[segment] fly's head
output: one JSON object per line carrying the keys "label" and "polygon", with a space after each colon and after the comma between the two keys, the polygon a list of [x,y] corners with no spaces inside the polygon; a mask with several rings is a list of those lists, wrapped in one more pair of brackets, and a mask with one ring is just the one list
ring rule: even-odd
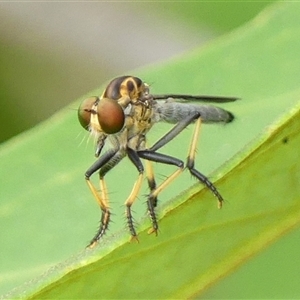
{"label": "fly's head", "polygon": [[153,98],[149,93],[149,86],[140,79],[132,76],[122,76],[112,80],[107,86],[101,97],[94,96],[86,99],[82,102],[78,109],[78,116],[80,124],[87,130],[97,137],[97,145],[96,156],[98,156],[104,144],[107,135],[116,134],[121,131],[125,124],[127,115],[133,115],[137,118],[148,119],[152,111]]}

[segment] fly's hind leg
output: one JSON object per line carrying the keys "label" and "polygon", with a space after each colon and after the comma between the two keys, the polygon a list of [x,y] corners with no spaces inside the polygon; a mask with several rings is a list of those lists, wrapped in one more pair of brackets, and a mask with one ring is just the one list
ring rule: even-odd
{"label": "fly's hind leg", "polygon": [[[192,176],[196,177],[203,184],[217,197],[218,201],[218,207],[221,208],[223,203],[224,199],[210,180],[204,175],[194,168],[196,149],[197,144],[201,125],[201,116],[199,112],[195,112],[195,113],[188,116],[184,119],[178,123],[167,133],[152,146],[149,150],[155,151],[162,147],[170,141],[176,136],[185,128],[194,121],[196,121],[195,126],[195,130],[193,136],[192,141],[189,152],[187,161],[186,166],[189,170]],[[235,97],[231,99],[236,99]]]}
{"label": "fly's hind leg", "polygon": [[196,149],[197,144],[200,131],[201,123],[201,118],[199,117],[196,122],[195,124],[195,128],[192,139],[187,160],[186,166],[192,175],[196,178],[202,183],[217,197],[218,201],[218,207],[221,208],[224,200],[223,198],[214,185],[206,176],[194,168],[195,163],[195,159]]}
{"label": "fly's hind leg", "polygon": [[202,183],[208,187],[217,198],[219,202],[219,207],[223,206],[222,205],[223,199],[222,197],[214,185],[209,181],[207,177],[194,168],[195,155],[196,151],[196,147],[200,130],[201,124],[201,117],[199,111],[189,115],[184,119],[179,122],[168,132],[161,138],[150,148],[146,150],[142,150],[138,151],[138,155],[142,158],[148,160],[157,162],[165,164],[170,164],[178,166],[179,168],[159,186],[154,188],[149,195],[147,203],[150,216],[152,223],[152,228],[149,233],[153,232],[157,233],[158,227],[156,215],[155,215],[153,202],[157,197],[160,192],[178,176],[180,175],[184,168],[184,165],[182,161],[176,158],[155,152],[159,149],[165,145],[178,135],[184,129],[190,124],[196,120],[196,125],[191,144],[188,157],[186,166],[189,170],[191,174],[195,177]]}

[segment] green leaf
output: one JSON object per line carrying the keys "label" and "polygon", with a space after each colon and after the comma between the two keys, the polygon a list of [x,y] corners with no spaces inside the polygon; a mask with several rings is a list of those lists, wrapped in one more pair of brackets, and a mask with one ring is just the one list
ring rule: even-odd
{"label": "green leaf", "polygon": [[[250,23],[204,48],[198,49],[160,65],[149,67],[134,73],[150,84],[152,93],[176,93],[232,95],[243,99],[223,106],[235,114],[237,120],[225,126],[215,125],[203,126],[198,149],[197,168],[205,174],[209,174],[226,200],[223,210],[217,210],[212,194],[197,183],[181,194],[192,182],[189,175],[185,174],[159,196],[160,233],[157,238],[146,235],[150,222],[145,216],[145,202],[143,194],[135,205],[135,215],[141,231],[139,244],[128,243],[129,236],[124,227],[123,204],[137,176],[136,171],[126,159],[107,176],[114,222],[109,233],[96,249],[80,251],[94,234],[99,218],[99,211],[84,183],[84,171],[92,164],[93,147],[84,142],[78,147],[83,137],[76,139],[79,129],[75,111],[66,109],[34,129],[2,146],[0,153],[1,182],[5,182],[1,191],[1,235],[2,244],[1,271],[2,283],[14,285],[39,274],[51,265],[56,265],[35,280],[8,294],[9,298],[21,295],[35,299],[52,298],[157,298],[224,297],[238,289],[245,298],[254,297],[255,292],[247,289],[247,279],[239,290],[229,275],[240,266],[251,265],[251,258],[267,247],[272,248],[275,241],[299,225],[300,167],[298,156],[300,143],[299,124],[300,105],[299,98],[300,59],[299,22],[300,6],[296,3],[279,3],[269,8]],[[185,159],[192,132],[192,126],[160,151]],[[167,125],[158,125],[151,130],[150,141],[154,141],[171,127]],[[157,165],[154,169],[159,181],[173,172],[174,168]],[[291,297],[291,287],[283,284],[277,290],[277,297]],[[293,295],[300,291],[296,283],[292,288]],[[269,266],[259,269],[260,274],[268,272]],[[221,283],[224,277],[228,278],[229,286]],[[55,263],[73,254],[74,255],[60,264]],[[281,275],[282,267],[276,268],[277,276]],[[102,88],[89,94],[100,94]],[[142,192],[147,193],[146,183]]]}

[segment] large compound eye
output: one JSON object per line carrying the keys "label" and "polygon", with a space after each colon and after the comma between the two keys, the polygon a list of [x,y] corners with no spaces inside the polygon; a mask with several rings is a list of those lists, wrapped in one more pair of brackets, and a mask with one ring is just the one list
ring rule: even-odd
{"label": "large compound eye", "polygon": [[97,108],[98,120],[101,127],[104,132],[108,134],[113,134],[118,132],[123,128],[125,120],[125,117],[124,112],[122,108],[117,102],[117,101],[107,98],[102,98],[99,102]]}
{"label": "large compound eye", "polygon": [[[119,132],[123,128],[125,120],[125,116],[122,108],[117,101],[107,98],[100,99],[97,97],[91,97],[84,100],[79,107],[78,112],[78,117],[79,121],[83,128],[87,130],[93,129],[100,130],[107,134],[113,134]],[[97,115],[96,122],[91,119],[93,115]]]}
{"label": "large compound eye", "polygon": [[85,99],[80,105],[78,109],[78,118],[81,125],[81,126],[87,130],[89,130],[89,128],[91,116],[92,113],[97,114],[95,113],[97,112],[92,109],[96,102],[100,100],[99,99],[98,97],[92,97]]}

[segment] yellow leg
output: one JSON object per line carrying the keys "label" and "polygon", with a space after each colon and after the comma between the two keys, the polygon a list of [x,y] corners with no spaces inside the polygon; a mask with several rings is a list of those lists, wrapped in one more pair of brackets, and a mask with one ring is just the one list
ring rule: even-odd
{"label": "yellow leg", "polygon": [[[107,206],[105,200],[101,197],[100,196],[97,190],[93,184],[89,179],[86,179],[86,181],[88,185],[89,188],[94,196],[94,197],[99,205],[101,209],[105,209]],[[103,189],[102,191],[102,197],[103,195]],[[101,185],[101,180],[100,182],[100,187]]]}
{"label": "yellow leg", "polygon": [[157,235],[158,227],[158,225],[156,215],[154,209],[153,203],[156,202],[152,199],[157,199],[158,194],[162,191],[173,181],[183,172],[183,168],[181,168],[177,170],[170,176],[161,184],[154,190],[151,193],[148,198],[147,204],[148,206],[148,213],[149,213],[152,224],[152,228],[148,231],[148,234],[156,233],[154,234]]}
{"label": "yellow leg", "polygon": [[194,161],[195,159],[195,157],[197,145],[199,138],[201,123],[201,118],[198,118],[195,124],[195,127],[191,143],[188,156],[190,160]]}
{"label": "yellow leg", "polygon": [[181,168],[177,170],[162,183],[151,193],[151,197],[157,197],[159,193],[163,190],[176,178],[183,172],[183,168]]}
{"label": "yellow leg", "polygon": [[100,185],[102,200],[104,204],[105,208],[109,209],[109,203],[107,187],[105,180],[102,177],[100,180]]}
{"label": "yellow leg", "polygon": [[134,202],[135,201],[140,190],[142,185],[143,177],[143,173],[140,173],[137,180],[134,185],[132,190],[125,202],[126,210],[125,212],[127,220],[128,227],[130,231],[131,236],[132,236],[131,240],[135,240],[138,241],[137,235],[134,227],[132,214],[131,211],[131,207]]}
{"label": "yellow leg", "polygon": [[152,162],[148,160],[146,160],[146,174],[149,187],[151,193],[156,188],[156,184],[154,176],[154,172]]}
{"label": "yellow leg", "polygon": [[108,226],[110,219],[110,214],[107,189],[104,179],[100,179],[101,197],[95,187],[89,179],[86,179],[87,184],[95,198],[101,209],[102,213],[101,217],[100,226],[96,234],[89,244],[88,246],[89,248],[93,248],[97,243],[100,238],[104,235],[108,227]]}
{"label": "yellow leg", "polygon": [[201,118],[198,118],[195,125],[195,128],[192,139],[188,155],[187,163],[186,165],[192,175],[194,176],[210,189],[211,192],[217,197],[218,201],[218,208],[221,208],[224,200],[216,188],[209,180],[206,176],[202,174],[194,168],[195,161],[196,149],[199,137],[201,125]]}

